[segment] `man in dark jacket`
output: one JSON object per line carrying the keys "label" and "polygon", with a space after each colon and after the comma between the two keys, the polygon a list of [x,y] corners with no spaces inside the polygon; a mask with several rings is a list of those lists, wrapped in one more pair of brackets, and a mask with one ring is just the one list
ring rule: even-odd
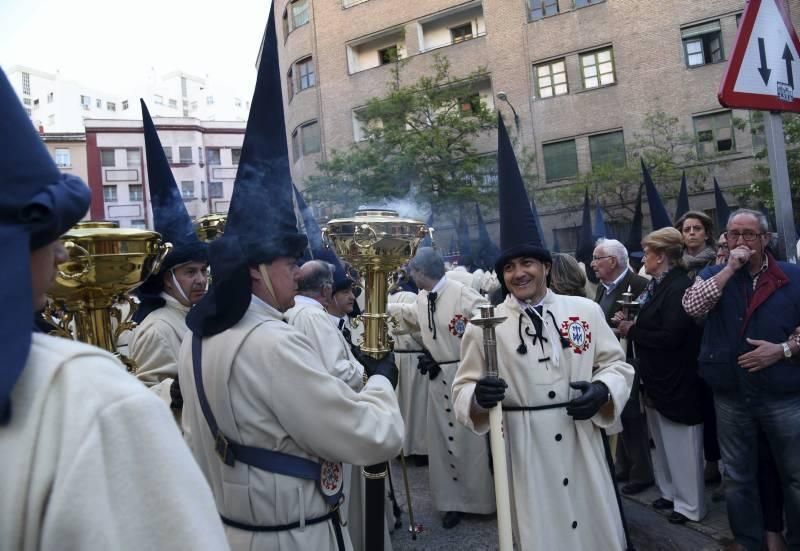
{"label": "man in dark jacket", "polygon": [[[706,319],[699,360],[700,374],[714,390],[721,452],[726,468],[726,497],[730,524],[737,543],[748,550],[761,548],[764,530],[756,476],[758,465],[758,430],[764,431],[779,471],[784,493],[787,519],[800,519],[800,456],[797,452],[800,441],[800,370],[789,359],[800,352],[800,346],[792,334],[800,322],[800,269],[795,265],[777,261],[766,248],[770,238],[767,219],[759,212],[740,208],[729,217],[726,234],[730,252],[729,263],[705,268],[684,295],[683,306],[692,317]],[[800,524],[789,522],[787,540],[790,548],[800,547]]]}
{"label": "man in dark jacket", "polygon": [[[629,400],[621,415],[623,430],[618,439],[615,466],[617,479],[630,481],[620,490],[627,495],[636,494],[653,485],[654,478],[646,423],[639,403],[639,378],[637,372]],[[591,265],[599,281],[595,300],[601,307],[605,315],[607,323],[613,327],[611,320],[621,307],[618,301],[623,299],[622,294],[630,289],[634,299],[639,296],[647,284],[647,279],[632,272],[628,266],[628,251],[622,243],[613,239],[599,239],[594,250]],[[632,358],[632,350],[629,345],[627,352],[629,363]]]}

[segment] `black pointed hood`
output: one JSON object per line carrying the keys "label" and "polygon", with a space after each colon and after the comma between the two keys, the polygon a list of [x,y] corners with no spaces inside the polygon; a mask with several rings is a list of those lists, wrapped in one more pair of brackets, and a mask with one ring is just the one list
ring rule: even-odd
{"label": "black pointed hood", "polygon": [[252,101],[239,165],[227,218],[225,234],[211,244],[209,252],[212,269],[212,286],[204,299],[190,313],[186,321],[192,331],[203,336],[215,334],[232,326],[240,320],[249,306],[251,294],[248,266],[271,262],[280,257],[301,257],[308,243],[307,237],[298,231],[294,206],[281,87],[282,77],[279,65],[274,4],[269,16],[255,90]]}
{"label": "black pointed hood", "polygon": [[578,238],[577,246],[575,255],[577,260],[584,263],[587,276],[593,283],[597,282],[596,276],[590,266],[594,249],[595,241],[593,237],[593,231],[591,219],[591,210],[588,189],[586,189],[583,205],[582,214],[582,222]]}
{"label": "black pointed hood", "polygon": [[495,264],[496,274],[503,274],[503,267],[508,260],[521,256],[529,256],[547,263],[553,262],[551,255],[544,245],[535,216],[535,205],[528,197],[508,133],[500,115],[498,115],[498,173],[500,232],[500,255]]}
{"label": "black pointed hood", "polygon": [[151,312],[163,306],[165,302],[161,295],[163,288],[163,274],[174,267],[191,261],[208,262],[208,245],[198,238],[169,164],[148,109],[144,101],[140,98],[146,153],[149,197],[153,212],[154,228],[161,236],[163,241],[171,243],[173,247],[162,263],[158,273],[153,274],[134,292],[141,302],[133,318],[138,324]]}
{"label": "black pointed hood", "polygon": [[719,231],[725,231],[731,211],[727,203],[715,176],[714,179],[715,214],[715,223]]}
{"label": "black pointed hood", "polygon": [[644,184],[646,192],[651,215],[652,229],[655,230],[665,227],[671,227],[672,223],[669,217],[663,202],[647,168],[644,163],[644,159],[640,159]]}
{"label": "black pointed hood", "polygon": [[676,221],[684,214],[690,210],[686,174],[683,170],[681,181],[681,184],[676,207],[675,219]]}
{"label": "black pointed hood", "polygon": [[31,252],[55,241],[81,219],[89,207],[90,191],[84,182],[75,176],[60,173],[51,156],[38,135],[4,72],[0,69],[0,252],[6,265],[0,272],[0,301],[3,305],[0,321],[0,345],[3,351],[3,365],[0,369],[0,426],[7,424],[13,414],[11,395],[28,359],[32,337],[33,325],[30,321],[34,312],[31,265]]}
{"label": "black pointed hood", "polygon": [[643,223],[642,200],[642,189],[643,185],[640,185],[637,195],[636,204],[634,213],[628,238],[625,244],[629,254],[629,256],[634,253],[642,251],[641,240],[642,242]]}
{"label": "black pointed hood", "polygon": [[492,241],[479,206],[476,202],[475,206],[479,237],[478,250],[476,256],[476,262],[482,269],[486,270],[493,269],[495,261],[499,257],[500,253],[499,249],[496,244]]}

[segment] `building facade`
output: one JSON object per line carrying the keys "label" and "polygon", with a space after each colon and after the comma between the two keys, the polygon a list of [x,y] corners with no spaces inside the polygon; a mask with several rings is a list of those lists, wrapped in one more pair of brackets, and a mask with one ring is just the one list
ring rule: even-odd
{"label": "building facade", "polygon": [[[245,122],[214,122],[182,117],[154,117],[154,123],[190,216],[196,218],[206,214],[227,212],[240,157],[245,128]],[[85,119],[86,142],[87,181],[92,191],[91,218],[95,220],[117,220],[121,227],[153,228],[152,210],[149,206],[143,127],[141,120]]]}
{"label": "building facade", "polygon": [[[275,0],[281,64],[283,74],[287,132],[294,180],[301,185],[334,150],[344,150],[360,140],[355,114],[371,97],[384,95],[395,57],[405,60],[400,79],[409,84],[430,71],[434,52],[448,56],[454,76],[466,75],[481,65],[487,67],[490,75],[479,93],[512,120],[511,105],[518,116],[516,130],[520,145],[536,152],[540,188],[556,188],[570,183],[597,164],[617,158],[625,163],[625,147],[642,131],[647,115],[660,111],[677,118],[680,126],[697,140],[698,164],[705,165],[727,191],[728,204],[737,204],[732,192],[749,184],[753,175],[754,145],[750,127],[737,122],[750,120],[751,112],[721,108],[716,94],[733,45],[744,0],[662,0],[656,3],[631,0],[357,0]],[[548,240],[557,234],[563,250],[574,248],[581,212],[555,207],[539,210]],[[711,178],[691,196],[691,208],[713,210],[713,186]],[[800,1],[787,1],[795,25],[800,15]],[[667,197],[671,211],[675,197]],[[490,139],[485,147],[496,147]]]}
{"label": "building facade", "polygon": [[175,71],[162,75],[152,72],[142,76],[138,84],[132,88],[113,92],[94,89],[63,77],[60,73],[49,73],[25,66],[11,66],[7,73],[11,83],[33,123],[43,133],[76,133],[84,131],[84,121],[88,119],[108,119],[141,120],[139,98],[144,98],[153,116],[172,117],[188,117],[212,121],[246,121],[249,111],[249,98],[251,91],[234,91],[229,84],[212,78],[203,78],[180,71]]}

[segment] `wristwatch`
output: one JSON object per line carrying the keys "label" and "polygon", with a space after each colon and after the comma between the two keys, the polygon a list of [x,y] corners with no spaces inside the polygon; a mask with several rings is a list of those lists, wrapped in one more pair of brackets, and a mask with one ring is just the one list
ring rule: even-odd
{"label": "wristwatch", "polygon": [[783,353],[785,358],[791,358],[793,354],[788,342],[784,342],[783,344],[782,342]]}

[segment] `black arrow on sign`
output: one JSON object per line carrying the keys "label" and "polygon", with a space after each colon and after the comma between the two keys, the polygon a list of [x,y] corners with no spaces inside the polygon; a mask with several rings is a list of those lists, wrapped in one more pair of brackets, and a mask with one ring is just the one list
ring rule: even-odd
{"label": "black arrow on sign", "polygon": [[785,60],[786,66],[788,79],[788,83],[790,87],[794,88],[793,75],[793,70],[792,63],[794,59],[790,49],[789,48],[787,43],[783,52],[782,58]]}
{"label": "black arrow on sign", "polygon": [[762,38],[758,38],[758,42],[760,58],[761,66],[758,70],[761,75],[765,85],[767,85],[769,81],[771,70],[767,66],[766,53],[764,39]]}

